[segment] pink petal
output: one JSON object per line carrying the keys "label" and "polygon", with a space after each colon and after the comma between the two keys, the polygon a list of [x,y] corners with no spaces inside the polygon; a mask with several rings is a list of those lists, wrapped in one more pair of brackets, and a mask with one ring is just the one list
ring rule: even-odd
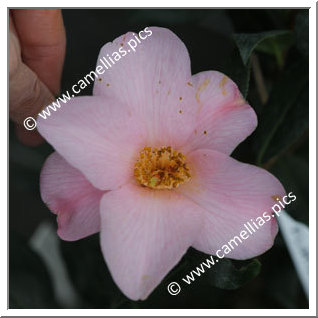
{"label": "pink petal", "polygon": [[140,42],[133,53],[128,44],[129,40],[135,40],[134,34],[130,32],[115,39],[112,43],[108,43],[101,49],[98,60],[97,65],[103,66],[101,61],[105,61],[104,56],[109,62],[109,57],[120,49],[130,50],[131,52],[122,57],[110,68],[100,75],[101,81],[96,81],[94,85],[94,95],[97,95],[116,98],[129,107],[130,111],[138,113],[142,122],[146,123],[148,140],[148,145],[161,147],[168,145],[177,148],[184,143],[193,129],[196,120],[188,110],[195,104],[193,90],[187,83],[191,77],[190,62],[188,51],[182,41],[173,33],[169,29],[150,27],[151,35]]}
{"label": "pink petal", "polygon": [[114,280],[125,295],[134,300],[145,299],[161,281],[170,270],[176,265],[195,239],[202,224],[202,208],[172,191],[159,190],[155,191],[133,185],[127,185],[119,190],[112,191],[104,195],[101,201],[101,244],[103,253]]}
{"label": "pink petal", "polygon": [[142,123],[135,115],[117,101],[110,98],[98,97],[79,97],[71,100],[46,119],[38,118],[38,129],[40,133],[71,165],[80,170],[91,183],[96,187],[103,190],[113,189],[126,182],[133,175],[133,166],[139,149],[145,146],[146,133]]}
{"label": "pink petal", "polygon": [[[219,152],[208,150],[197,150],[186,156],[192,169],[193,181],[180,186],[180,192],[206,210],[206,218],[203,229],[193,247],[208,254],[213,254],[235,236],[239,236],[242,230],[246,230],[243,224],[262,216],[265,211],[271,216],[271,207],[276,203],[271,196],[284,196],[285,192],[280,182],[272,175],[265,170],[251,165],[241,163]],[[275,218],[267,217],[269,221],[264,218],[265,223],[250,237],[237,246],[227,257],[237,259],[243,259],[250,258],[263,253],[271,247],[278,230]],[[263,223],[259,218],[257,222]]]}
{"label": "pink petal", "polygon": [[184,147],[184,152],[193,151],[197,149],[207,149],[216,150],[229,155],[234,150],[236,146],[252,133],[257,125],[257,119],[254,111],[244,100],[240,93],[236,84],[222,73],[215,71],[208,71],[202,72],[192,77],[193,90],[196,98],[196,102],[194,106],[193,112],[196,119],[196,126]]}
{"label": "pink petal", "polygon": [[40,188],[42,199],[47,205],[53,213],[57,214],[58,228],[58,235],[63,239],[69,241],[77,240],[93,234],[99,232],[100,226],[99,206],[101,197],[105,193],[93,187],[79,171],[67,163],[58,153],[54,152],[47,159],[42,169],[40,180]]}

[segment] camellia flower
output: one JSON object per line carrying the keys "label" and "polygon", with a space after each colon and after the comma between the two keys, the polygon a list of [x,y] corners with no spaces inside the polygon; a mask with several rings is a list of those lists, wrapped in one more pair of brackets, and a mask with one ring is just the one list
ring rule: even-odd
{"label": "camellia flower", "polygon": [[[114,280],[125,295],[134,300],[145,299],[178,262],[190,246],[211,255],[242,230],[243,224],[262,215],[263,211],[270,211],[274,196],[285,196],[284,188],[275,177],[263,169],[236,161],[229,156],[236,146],[252,133],[257,125],[257,119],[255,113],[242,97],[235,83],[226,76],[216,71],[207,71],[191,76],[189,53],[182,41],[170,31],[163,28],[151,27],[152,35],[138,45],[135,51],[124,56],[95,82],[93,96],[74,98],[45,120],[38,117],[38,130],[56,150],[45,162],[41,175],[41,193],[43,200],[57,216],[59,237],[72,242],[100,231],[100,241],[103,255]],[[247,259],[263,253],[270,248],[277,233],[277,224],[274,218],[265,224],[251,237],[231,251],[230,259]],[[101,48],[99,59],[123,47],[129,49],[127,43],[135,34],[128,33]]]}

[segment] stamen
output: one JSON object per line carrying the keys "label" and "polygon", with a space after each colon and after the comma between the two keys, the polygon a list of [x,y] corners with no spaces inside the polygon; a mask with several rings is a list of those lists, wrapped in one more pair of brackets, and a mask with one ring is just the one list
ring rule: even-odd
{"label": "stamen", "polygon": [[144,147],[140,152],[140,156],[135,164],[134,171],[134,175],[139,184],[154,189],[171,189],[176,188],[181,184],[190,180],[191,176],[187,165],[185,161],[185,157],[182,153],[175,150],[169,146],[167,147],[156,148]]}

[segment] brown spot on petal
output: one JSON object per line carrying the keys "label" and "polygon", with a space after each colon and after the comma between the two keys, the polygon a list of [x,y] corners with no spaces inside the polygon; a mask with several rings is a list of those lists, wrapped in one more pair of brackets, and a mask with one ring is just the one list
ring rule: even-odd
{"label": "brown spot on petal", "polygon": [[225,74],[219,84],[219,87],[222,88],[224,87],[228,80],[228,78]]}
{"label": "brown spot on petal", "polygon": [[199,105],[197,112],[198,113],[200,112],[202,108],[202,104],[200,99],[200,95],[202,91],[204,91],[210,82],[210,80],[208,79],[204,80],[203,82],[198,88],[195,95],[196,100]]}
{"label": "brown spot on petal", "polygon": [[108,83],[105,85],[108,87],[111,85]]}
{"label": "brown spot on petal", "polygon": [[98,78],[98,81],[102,81],[102,78]]}
{"label": "brown spot on petal", "polygon": [[282,197],[278,195],[272,195],[271,198],[275,201],[283,200],[282,199]]}
{"label": "brown spot on petal", "polygon": [[191,82],[187,82],[187,85],[193,87],[193,84]]}
{"label": "brown spot on petal", "polygon": [[205,90],[208,85],[210,82],[210,80],[209,79],[205,79],[207,80],[203,80],[205,81],[199,86],[195,95],[195,97],[198,103],[201,103],[200,98],[200,93],[204,90]]}
{"label": "brown spot on petal", "polygon": [[203,132],[205,136],[206,134],[207,136],[207,131],[206,130]]}
{"label": "brown spot on petal", "polygon": [[182,110],[179,110],[179,113],[182,114]]}
{"label": "brown spot on petal", "polygon": [[227,93],[224,86],[225,86],[228,80],[228,78],[225,74],[219,84],[219,86],[222,90],[222,94],[224,95],[228,94]]}

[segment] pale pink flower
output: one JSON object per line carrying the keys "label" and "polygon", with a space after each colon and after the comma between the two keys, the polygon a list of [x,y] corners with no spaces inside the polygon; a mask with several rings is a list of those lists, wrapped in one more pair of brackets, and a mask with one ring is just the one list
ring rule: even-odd
{"label": "pale pink flower", "polygon": [[[239,162],[229,156],[238,144],[251,134],[257,125],[257,119],[255,113],[242,97],[235,83],[226,76],[216,71],[208,71],[192,76],[188,52],[182,41],[168,29],[151,27],[152,35],[138,45],[135,53],[131,52],[122,58],[95,82],[93,96],[74,98],[47,119],[38,119],[38,128],[41,134],[57,150],[47,160],[41,173],[41,193],[43,200],[57,216],[59,237],[71,241],[99,232],[103,255],[114,280],[125,295],[134,300],[145,299],[179,261],[190,246],[205,253],[212,254],[241,231],[245,222],[261,216],[264,211],[269,211],[274,202],[272,196],[284,196],[284,189],[276,178],[261,168]],[[255,234],[233,250],[229,257],[235,259],[247,259],[263,253],[270,248],[277,233],[277,224],[274,218],[259,229]],[[121,47],[129,49],[126,42],[134,36],[131,32],[102,47],[99,58],[110,55]]]}

